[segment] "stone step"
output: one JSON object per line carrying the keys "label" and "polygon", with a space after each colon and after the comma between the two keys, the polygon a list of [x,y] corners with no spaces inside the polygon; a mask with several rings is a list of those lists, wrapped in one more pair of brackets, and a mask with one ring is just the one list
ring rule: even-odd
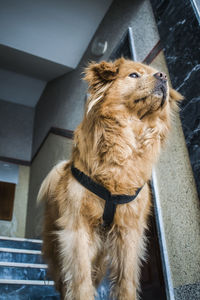
{"label": "stone step", "polygon": [[[54,287],[54,281],[26,280],[12,280],[0,279],[0,300],[57,300],[61,299]],[[97,294],[94,300],[109,300],[109,286],[108,281],[104,280],[97,290]]]}
{"label": "stone step", "polygon": [[43,264],[30,264],[26,263],[6,262],[0,262],[0,279],[14,279],[19,280],[17,279],[26,280],[44,280],[48,279],[47,274],[47,265]]}
{"label": "stone step", "polygon": [[42,244],[42,240],[30,239],[12,238],[0,236],[0,248],[9,248],[33,250],[39,250],[41,251]]}
{"label": "stone step", "polygon": [[0,279],[0,300],[59,300],[60,298],[59,294],[56,292],[52,281],[43,281],[21,280],[5,280]]}
{"label": "stone step", "polygon": [[32,250],[22,249],[4,248],[0,248],[0,261],[5,262],[15,262],[30,263],[34,263],[39,264],[43,263],[42,255],[40,250]]}
{"label": "stone step", "polygon": [[[59,294],[55,291],[54,282],[49,279],[47,275],[47,265],[43,263],[41,252],[42,241],[38,240],[14,238],[2,237],[0,235],[0,300],[46,300],[60,299]],[[99,286],[95,300],[109,300],[108,293],[109,295],[109,285],[108,280],[104,279],[100,286]]]}

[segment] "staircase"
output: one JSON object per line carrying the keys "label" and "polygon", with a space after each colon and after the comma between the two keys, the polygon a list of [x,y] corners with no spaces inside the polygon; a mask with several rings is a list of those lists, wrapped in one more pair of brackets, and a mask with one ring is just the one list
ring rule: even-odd
{"label": "staircase", "polygon": [[55,290],[54,286],[54,282],[47,278],[47,265],[43,261],[41,255],[41,247],[42,243],[41,240],[22,239],[16,238],[0,237],[0,300],[35,300],[60,299],[59,294]]}
{"label": "staircase", "polygon": [[[40,240],[14,238],[4,237],[0,236],[0,300],[57,300],[61,298],[54,288],[54,282],[47,277],[47,265],[42,261],[41,251],[42,241]],[[95,300],[109,300],[108,296],[109,286],[108,282],[105,278],[100,286],[99,286]]]}

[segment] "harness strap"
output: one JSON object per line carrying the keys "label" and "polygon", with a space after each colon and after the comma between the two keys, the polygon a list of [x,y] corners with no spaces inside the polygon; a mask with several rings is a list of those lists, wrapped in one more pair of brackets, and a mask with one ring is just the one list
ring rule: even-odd
{"label": "harness strap", "polygon": [[110,226],[113,221],[116,209],[117,204],[123,204],[128,203],[132,201],[136,198],[143,187],[143,186],[137,189],[136,193],[133,195],[124,195],[122,194],[118,195],[114,195],[110,193],[111,192],[101,185],[95,182],[88,176],[76,168],[75,168],[72,163],[71,170],[72,174],[77,181],[87,189],[98,196],[99,197],[105,200],[105,204],[103,216],[104,225],[105,227]]}

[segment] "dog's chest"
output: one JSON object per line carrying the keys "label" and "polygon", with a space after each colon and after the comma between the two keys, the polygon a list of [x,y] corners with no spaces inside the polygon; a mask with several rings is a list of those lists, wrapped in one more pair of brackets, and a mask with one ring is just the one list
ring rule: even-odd
{"label": "dog's chest", "polygon": [[127,126],[122,129],[122,133],[125,143],[126,141],[127,146],[131,146],[131,148],[135,149],[137,148],[137,144],[136,135],[131,125],[132,124],[128,124]]}
{"label": "dog's chest", "polygon": [[[159,146],[160,142],[160,136],[159,131],[155,128],[149,127],[144,125],[137,122],[132,122],[131,118],[130,120],[126,121],[126,126],[125,126],[121,129],[122,137],[123,142],[124,140],[124,145],[122,146],[127,149],[127,153],[141,154],[141,149],[143,153],[144,152],[148,149],[149,152],[152,149],[155,153],[155,147]],[[130,153],[130,149],[132,150]]]}

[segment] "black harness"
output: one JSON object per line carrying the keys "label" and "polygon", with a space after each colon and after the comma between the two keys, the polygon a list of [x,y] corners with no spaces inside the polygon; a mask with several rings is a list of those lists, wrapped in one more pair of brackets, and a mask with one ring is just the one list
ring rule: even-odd
{"label": "black harness", "polygon": [[101,198],[105,200],[105,205],[104,209],[103,218],[104,223],[103,224],[105,227],[110,226],[113,221],[114,215],[115,215],[116,207],[119,204],[123,204],[128,203],[132,201],[136,198],[143,187],[143,186],[137,189],[136,193],[133,195],[112,195],[106,188],[99,184],[95,182],[88,176],[72,165],[71,170],[72,174],[77,181],[87,189]]}

